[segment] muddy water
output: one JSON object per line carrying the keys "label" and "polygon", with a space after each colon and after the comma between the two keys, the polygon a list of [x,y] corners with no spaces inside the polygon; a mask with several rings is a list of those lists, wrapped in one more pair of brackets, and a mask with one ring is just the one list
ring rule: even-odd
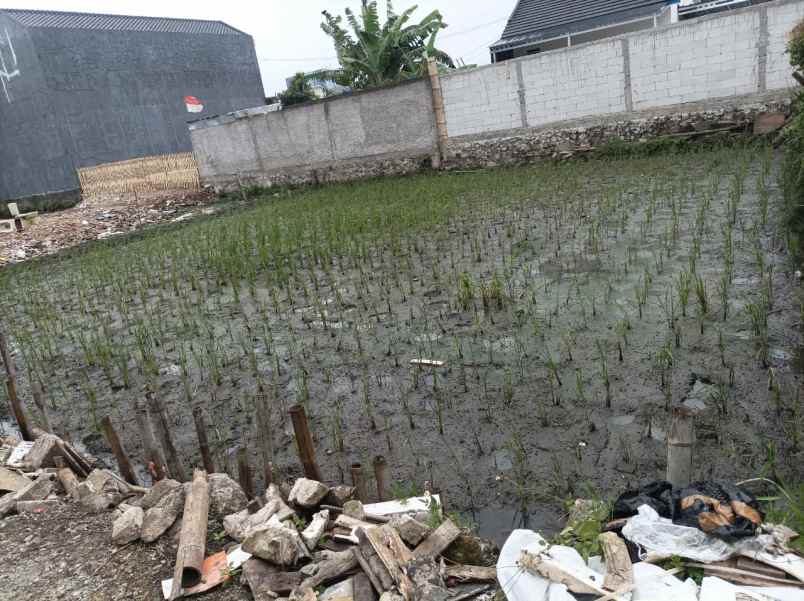
{"label": "muddy water", "polygon": [[[307,406],[321,470],[329,482],[349,481],[350,464],[370,466],[375,455],[385,456],[395,491],[432,489],[443,494],[447,511],[461,512],[497,541],[521,523],[538,530],[555,531],[564,500],[593,494],[605,496],[664,474],[668,407],[683,400],[699,376],[723,385],[725,414],[712,404],[697,426],[696,477],[726,479],[752,477],[766,470],[769,457],[775,457],[775,469],[794,479],[801,478],[804,455],[793,442],[793,401],[802,374],[793,357],[799,347],[797,289],[778,232],[781,197],[778,188],[770,189],[770,222],[760,230],[765,264],[773,264],[774,309],[769,318],[770,360],[781,383],[782,408],[767,387],[767,369],[761,365],[745,307],[759,298],[761,287],[751,235],[758,214],[758,160],[750,166],[734,232],[735,264],[726,320],[716,288],[723,269],[723,241],[731,173],[725,170],[710,205],[696,270],[708,287],[710,311],[701,321],[694,290],[682,317],[675,286],[681,272],[688,269],[703,184],[691,191],[685,182],[711,176],[710,156],[641,163],[637,170],[626,161],[583,171],[590,205],[567,212],[558,226],[545,219],[544,200],[523,203],[514,210],[495,208],[493,199],[444,227],[417,236],[418,251],[396,255],[379,246],[366,273],[347,267],[335,270],[334,283],[321,276],[319,303],[296,290],[275,312],[271,291],[257,285],[254,297],[242,291],[238,304],[229,287],[204,302],[210,333],[194,336],[180,326],[176,305],[151,294],[149,313],[167,323],[159,354],[158,394],[167,407],[179,451],[188,463],[199,461],[190,407],[198,403],[205,409],[217,463],[235,473],[227,450],[246,443],[256,474],[260,465],[253,428],[253,399],[258,385],[242,347],[242,335],[253,341],[257,369],[273,403],[272,427],[277,477],[292,477],[301,473],[286,408],[297,401]],[[133,402],[143,395],[141,378],[129,389],[111,386],[99,368],[87,370],[97,394],[97,407],[90,408],[76,365],[82,363],[79,345],[64,339],[68,364],[55,367],[53,388],[62,390],[59,415],[66,428],[95,454],[107,452],[101,437],[93,431],[91,414],[112,415],[136,461],[142,462],[142,448],[132,415]],[[210,381],[210,370],[190,366],[191,403],[180,377],[180,346],[195,352],[211,337],[226,355],[219,384]],[[617,212],[592,246],[588,234],[610,191],[622,193]],[[466,272],[474,283],[474,297],[465,309],[458,301],[456,275]],[[679,235],[675,244],[665,250],[666,233],[673,223],[672,198],[678,202]],[[503,302],[484,305],[480,287],[491,288],[496,272]],[[663,391],[658,357],[663,348],[673,355]],[[445,361],[444,368],[415,368],[409,364],[414,357]],[[637,291],[648,279],[641,319]],[[112,330],[124,331],[123,319],[112,311]],[[672,333],[667,324],[670,306],[677,313]],[[605,371],[609,374],[610,408],[606,402]],[[648,199],[658,187],[661,191],[654,207]],[[480,262],[471,244],[480,244]],[[559,378],[548,368],[552,359]]]}

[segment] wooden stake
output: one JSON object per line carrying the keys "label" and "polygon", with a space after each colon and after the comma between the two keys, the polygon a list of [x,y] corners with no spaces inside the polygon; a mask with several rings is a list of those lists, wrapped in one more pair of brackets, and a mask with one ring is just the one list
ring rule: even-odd
{"label": "wooden stake", "polygon": [[118,463],[121,474],[128,483],[138,486],[140,484],[135,471],[109,416],[105,416],[101,422],[105,437]]}
{"label": "wooden stake", "polygon": [[367,503],[367,492],[364,474],[361,463],[353,463],[350,468],[351,473],[352,483],[355,488],[355,491],[358,498],[362,503]]}
{"label": "wooden stake", "polygon": [[245,446],[238,447],[237,455],[238,475],[239,483],[249,501],[254,498],[254,485],[248,460],[247,450]]}
{"label": "wooden stake", "polygon": [[374,458],[373,464],[377,489],[378,501],[382,502],[388,499],[385,493],[386,487],[387,464],[383,456],[378,456]]}
{"label": "wooden stake", "polygon": [[193,415],[197,436],[199,443],[199,447],[204,467],[208,474],[215,473],[215,469],[207,438],[206,425],[203,415],[202,407],[198,406],[193,409]]}
{"label": "wooden stake", "polygon": [[202,470],[195,470],[189,493],[186,498],[173,581],[173,585],[170,598],[175,599],[180,596],[182,589],[191,588],[201,583],[202,577],[201,569],[205,558],[206,548],[209,502],[209,489],[206,472]]}
{"label": "wooden stake", "polygon": [[147,460],[152,467],[157,481],[167,478],[167,466],[162,452],[154,437],[146,403],[142,401],[138,401],[135,412]]}
{"label": "wooden stake", "polygon": [[164,409],[162,404],[153,393],[147,392],[146,397],[150,411],[151,417],[156,427],[157,434],[161,442],[172,478],[182,483],[187,480],[184,469],[179,458],[171,437],[168,423]]}
{"label": "wooden stake", "polygon": [[256,436],[261,456],[264,484],[266,488],[273,482],[273,462],[274,458],[273,439],[273,432],[272,428],[270,407],[267,395],[261,391],[255,397]]}
{"label": "wooden stake", "polygon": [[322,480],[321,474],[315,459],[315,449],[309,429],[306,413],[304,407],[300,405],[293,405],[289,411],[293,424],[299,456],[307,478],[321,482]]}
{"label": "wooden stake", "polygon": [[6,388],[11,408],[18,425],[22,439],[26,441],[32,441],[34,438],[21,403],[17,395],[16,382],[16,369],[14,361],[9,351],[7,341],[4,333],[0,330],[0,356],[5,367],[7,375]]}
{"label": "wooden stake", "polygon": [[689,411],[681,407],[675,407],[673,411],[672,423],[667,438],[667,468],[666,479],[675,487],[681,487],[689,485],[692,480],[693,449],[695,440],[694,423],[694,417]]}

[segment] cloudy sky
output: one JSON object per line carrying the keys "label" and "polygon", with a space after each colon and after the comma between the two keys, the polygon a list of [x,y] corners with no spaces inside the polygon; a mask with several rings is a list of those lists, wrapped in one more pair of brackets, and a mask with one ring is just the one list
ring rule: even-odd
{"label": "cloudy sky", "polygon": [[[221,20],[253,36],[267,94],[271,95],[285,88],[284,79],[298,71],[337,66],[331,41],[320,29],[322,9],[339,14],[349,5],[354,9],[360,6],[360,0],[231,0],[213,3],[200,0],[17,0],[8,0],[2,4],[10,8],[30,8],[71,11]],[[489,62],[488,45],[499,38],[516,0],[499,0],[495,2],[479,2],[471,0],[395,0],[394,5],[397,13],[415,2],[419,7],[414,16],[423,17],[432,10],[439,8],[449,26],[440,36],[439,47],[458,59],[471,63],[484,64]],[[380,0],[379,4],[384,12],[385,0]]]}

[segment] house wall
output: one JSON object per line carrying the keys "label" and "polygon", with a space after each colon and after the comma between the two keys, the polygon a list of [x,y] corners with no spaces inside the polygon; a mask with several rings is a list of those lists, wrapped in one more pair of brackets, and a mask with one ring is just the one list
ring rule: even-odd
{"label": "house wall", "polygon": [[[21,76],[11,81],[12,98],[5,98],[0,88],[0,115],[16,124],[13,138],[24,152],[15,151],[0,199],[13,199],[79,188],[75,169],[138,157],[188,151],[192,148],[187,123],[193,119],[263,104],[264,96],[252,39],[245,35],[186,34],[151,32],[78,30],[49,28],[22,28],[0,13],[4,23],[16,29],[24,52],[19,57]],[[189,95],[197,97],[206,105],[202,114],[188,114],[182,97]]]}
{"label": "house wall", "polygon": [[[778,90],[795,85],[785,52],[786,36],[804,15],[804,2],[800,0],[779,0],[754,7],[709,16],[565,49],[547,52],[499,63],[471,71],[453,73],[442,78],[449,136],[475,135],[526,127],[534,127],[573,118],[655,108],[682,103]],[[516,119],[515,98],[519,104],[520,120]]]}
{"label": "house wall", "polygon": [[239,181],[253,183],[291,183],[314,180],[345,179],[355,176],[414,170],[430,158],[437,140],[429,84],[426,80],[419,80],[389,88],[330,99],[271,112],[262,107],[195,123],[189,128],[202,181],[225,186]]}

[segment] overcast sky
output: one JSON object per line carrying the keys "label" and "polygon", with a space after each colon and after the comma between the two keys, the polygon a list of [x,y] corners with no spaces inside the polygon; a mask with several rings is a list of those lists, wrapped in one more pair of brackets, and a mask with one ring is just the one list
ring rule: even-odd
{"label": "overcast sky", "polygon": [[[338,66],[331,40],[320,30],[321,10],[341,14],[348,5],[355,9],[360,6],[360,0],[229,0],[208,3],[202,0],[39,0],[7,0],[2,4],[9,8],[30,8],[71,11],[221,20],[253,36],[267,94],[271,95],[285,88],[285,78],[296,72]],[[449,27],[440,34],[438,46],[456,59],[462,58],[466,63],[485,64],[489,62],[488,45],[499,38],[516,0],[499,0],[495,2],[479,2],[472,0],[395,0],[394,6],[397,13],[415,3],[419,7],[414,16],[422,17],[435,9],[440,9]],[[379,4],[384,14],[385,0],[380,0]]]}

